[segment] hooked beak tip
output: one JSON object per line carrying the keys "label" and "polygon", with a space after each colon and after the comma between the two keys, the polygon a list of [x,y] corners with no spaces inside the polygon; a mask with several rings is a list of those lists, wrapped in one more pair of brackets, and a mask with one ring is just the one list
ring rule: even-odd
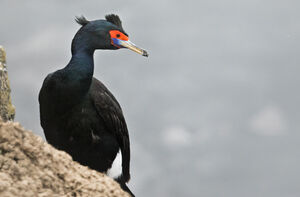
{"label": "hooked beak tip", "polygon": [[143,50],[143,52],[142,56],[148,57],[149,56],[146,50]]}

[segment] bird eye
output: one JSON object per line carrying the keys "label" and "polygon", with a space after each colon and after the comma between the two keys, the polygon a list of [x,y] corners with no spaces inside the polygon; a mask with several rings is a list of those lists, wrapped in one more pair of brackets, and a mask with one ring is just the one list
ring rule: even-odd
{"label": "bird eye", "polygon": [[116,37],[119,38],[120,36],[120,34],[117,34]]}

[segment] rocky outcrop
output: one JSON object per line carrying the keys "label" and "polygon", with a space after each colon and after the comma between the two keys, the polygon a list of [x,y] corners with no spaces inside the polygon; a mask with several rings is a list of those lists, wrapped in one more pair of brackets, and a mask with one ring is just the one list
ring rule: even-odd
{"label": "rocky outcrop", "polygon": [[25,130],[18,123],[10,122],[2,122],[0,119],[0,197],[14,197],[18,196],[31,197],[39,196],[70,197],[82,196],[101,197],[129,197],[129,195],[122,190],[119,185],[112,179],[99,172],[92,170],[73,161],[71,157],[67,153],[57,150],[47,143],[40,137],[35,135],[30,131]]}
{"label": "rocky outcrop", "polygon": [[4,121],[13,120],[15,115],[15,107],[12,105],[11,100],[10,93],[11,91],[8,77],[6,65],[6,54],[4,49],[1,45],[0,48],[0,116]]}

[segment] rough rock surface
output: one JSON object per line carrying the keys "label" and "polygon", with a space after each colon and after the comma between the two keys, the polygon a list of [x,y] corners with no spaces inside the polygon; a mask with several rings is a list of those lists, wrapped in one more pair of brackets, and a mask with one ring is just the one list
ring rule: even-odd
{"label": "rough rock surface", "polygon": [[62,151],[57,150],[47,143],[40,137],[33,134],[32,132],[24,130],[18,123],[8,122],[5,123],[0,120],[0,197],[29,196],[27,197],[43,196],[66,197],[70,196],[74,197],[79,196],[106,197],[129,197],[114,180],[100,173],[74,162],[68,154]]}
{"label": "rough rock surface", "polygon": [[13,105],[12,106],[10,93],[11,91],[8,76],[6,65],[6,54],[4,49],[1,45],[0,48],[0,116],[4,121],[13,120],[15,115],[15,108]]}

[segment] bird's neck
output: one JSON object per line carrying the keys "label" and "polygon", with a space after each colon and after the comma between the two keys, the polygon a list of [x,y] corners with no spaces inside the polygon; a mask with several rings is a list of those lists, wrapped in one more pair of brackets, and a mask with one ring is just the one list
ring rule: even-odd
{"label": "bird's neck", "polygon": [[90,88],[91,83],[93,78],[94,67],[93,56],[93,52],[82,50],[74,52],[68,65],[63,69],[62,70],[63,77],[63,82],[62,86],[65,90],[60,94],[64,95],[64,98],[68,98],[65,100],[69,100],[69,105],[71,106],[81,101],[87,94]]}
{"label": "bird's neck", "polygon": [[79,80],[90,79],[93,77],[94,67],[93,55],[94,51],[86,50],[76,50],[72,55],[72,57],[69,63],[65,68],[65,69],[70,76],[74,81],[75,79]]}

